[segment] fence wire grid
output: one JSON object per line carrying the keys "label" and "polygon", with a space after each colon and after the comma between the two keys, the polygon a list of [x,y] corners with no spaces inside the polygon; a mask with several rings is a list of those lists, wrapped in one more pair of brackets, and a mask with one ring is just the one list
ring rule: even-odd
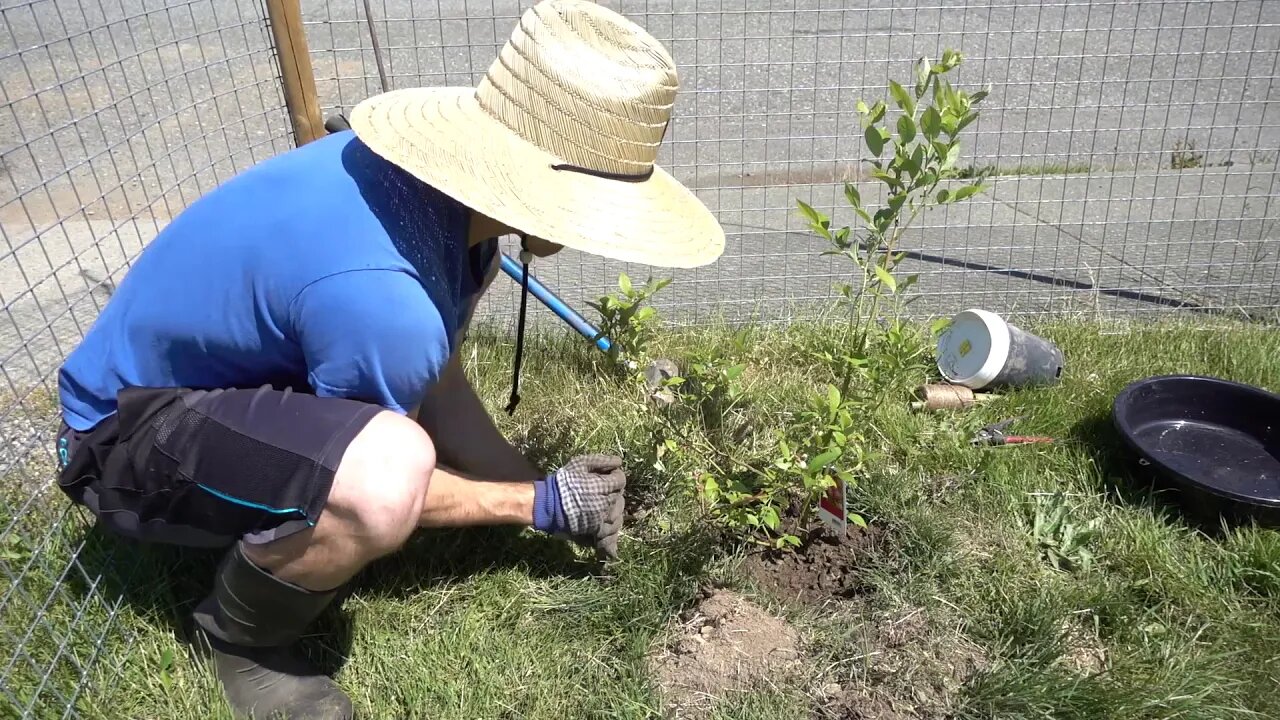
{"label": "fence wire grid", "polygon": [[[122,594],[117,589],[134,574],[128,551],[96,542],[82,513],[69,509],[53,483],[57,372],[65,354],[77,344],[139,251],[177,212],[235,172],[290,147],[292,140],[262,0],[201,0],[165,3],[136,0],[0,0],[0,292],[0,579],[0,716],[59,717],[111,717],[110,698],[114,680],[133,657],[136,635],[129,621],[121,621]],[[155,578],[132,577],[132,583],[155,582]]]}
{"label": "fence wire grid", "polygon": [[[1274,94],[1280,56],[1280,0],[987,2],[784,0],[623,0],[609,3],[665,42],[680,65],[682,91],[660,162],[716,211],[730,238],[724,258],[710,267],[679,273],[658,303],[676,323],[754,319],[779,322],[819,312],[842,273],[794,215],[797,198],[850,222],[841,205],[843,181],[855,182],[868,194],[856,99],[885,97],[887,80],[909,77],[914,60],[954,47],[966,55],[957,84],[992,87],[960,163],[995,176],[988,194],[927,214],[905,239],[910,271],[920,272],[918,311],[929,315],[975,306],[1021,315],[1092,314],[1104,317],[1217,311],[1272,321],[1280,314],[1280,245],[1276,188],[1280,149],[1280,104]],[[117,686],[128,664],[155,665],[145,630],[174,607],[137,608],[124,600],[130,588],[159,579],[138,574],[130,550],[100,540],[53,486],[57,371],[138,253],[172,215],[235,172],[293,146],[263,0],[0,0],[0,375],[0,650],[0,706],[21,717],[110,717],[115,693],[160,690]],[[381,87],[371,28],[391,87],[476,84],[530,2],[507,0],[372,0],[368,18],[362,0],[302,1],[320,98],[328,112],[345,112]],[[649,271],[570,252],[535,265],[535,272],[574,306],[609,290],[620,270],[643,278]],[[517,308],[513,283],[499,281],[483,309],[493,318],[508,318]]]}
{"label": "fence wire grid", "polygon": [[[914,60],[954,47],[967,55],[956,84],[993,88],[965,144],[961,166],[996,173],[991,193],[926,215],[905,238],[909,272],[920,272],[918,312],[942,314],[974,305],[1021,315],[1054,313],[1143,314],[1180,309],[1274,316],[1279,301],[1275,190],[1280,132],[1280,106],[1273,102],[1280,40],[1280,4],[1274,0],[1197,2],[1072,0],[1065,2],[833,2],[829,0],[624,0],[603,3],[632,18],[669,46],[680,68],[682,90],[660,162],[714,209],[730,237],[725,257],[709,268],[680,273],[660,303],[677,321],[700,322],[716,318],[777,320],[811,314],[828,300],[843,268],[817,254],[823,248],[795,216],[797,198],[850,223],[840,184],[852,180],[867,194],[862,133],[853,109],[858,98],[887,98],[887,80],[910,78]],[[370,19],[361,0],[340,0],[303,6],[322,104],[343,113],[381,87],[369,27],[371,19],[390,87],[476,84],[529,3],[510,0],[372,0]],[[608,290],[619,269],[643,276],[651,271],[568,253],[535,269],[575,306]],[[508,282],[489,300],[488,312],[506,316],[516,304]]]}

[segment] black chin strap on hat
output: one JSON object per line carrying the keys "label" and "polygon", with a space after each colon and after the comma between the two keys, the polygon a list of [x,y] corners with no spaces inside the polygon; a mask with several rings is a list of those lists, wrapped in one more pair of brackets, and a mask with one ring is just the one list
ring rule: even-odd
{"label": "black chin strap on hat", "polygon": [[522,360],[526,322],[529,272],[529,265],[533,257],[528,248],[527,235],[521,234],[521,250],[519,257],[522,266],[521,289],[521,298],[517,329],[516,345],[513,368],[512,389],[509,402],[506,408],[507,415],[513,415],[516,408],[520,401],[520,397],[518,392]]}

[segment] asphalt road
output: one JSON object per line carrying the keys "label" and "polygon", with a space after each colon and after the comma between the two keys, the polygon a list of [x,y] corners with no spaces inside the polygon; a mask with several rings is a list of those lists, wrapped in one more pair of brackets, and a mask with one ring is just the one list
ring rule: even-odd
{"label": "asphalt road", "polygon": [[[612,3],[667,43],[680,66],[683,93],[661,162],[715,210],[731,236],[725,258],[710,268],[680,273],[660,304],[677,320],[785,318],[812,313],[842,273],[793,217],[796,198],[836,209],[840,180],[856,180],[863,152],[853,105],[858,97],[879,97],[888,78],[908,78],[913,59],[958,47],[969,58],[955,79],[963,86],[992,85],[961,164],[1040,168],[1045,172],[1000,178],[989,194],[926,217],[906,240],[912,269],[921,272],[919,312],[946,312],[973,304],[1018,313],[1160,311],[1179,306],[1273,309],[1280,304],[1280,206],[1275,202],[1280,123],[1277,59],[1280,55],[1280,0],[1197,2],[885,2],[681,0]],[[13,391],[47,380],[137,253],[172,214],[238,170],[291,145],[268,37],[258,0],[200,0],[188,3],[0,0],[0,307],[0,367]],[[374,13],[392,86],[474,84],[528,2],[374,0]],[[346,109],[380,87],[359,0],[303,3],[320,95],[327,109]],[[575,306],[607,289],[621,268],[643,278],[647,271],[568,253],[535,269]],[[508,318],[516,307],[511,283],[500,280],[484,311]]]}

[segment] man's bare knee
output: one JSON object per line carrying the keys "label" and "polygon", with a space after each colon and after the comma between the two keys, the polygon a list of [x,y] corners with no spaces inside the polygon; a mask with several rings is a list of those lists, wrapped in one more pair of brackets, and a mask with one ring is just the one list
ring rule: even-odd
{"label": "man's bare knee", "polygon": [[410,419],[390,412],[383,412],[376,416],[351,442],[338,468],[326,509],[347,520],[355,539],[373,557],[384,555],[400,548],[418,525],[431,476],[435,469],[436,457],[433,442],[417,423]]}
{"label": "man's bare knee", "polygon": [[385,411],[371,420],[348,446],[339,465],[324,509],[313,528],[261,545],[246,545],[245,552],[251,561],[286,580],[314,590],[330,589],[346,581],[368,562],[399,549],[418,525],[435,462],[434,444],[414,421]]}

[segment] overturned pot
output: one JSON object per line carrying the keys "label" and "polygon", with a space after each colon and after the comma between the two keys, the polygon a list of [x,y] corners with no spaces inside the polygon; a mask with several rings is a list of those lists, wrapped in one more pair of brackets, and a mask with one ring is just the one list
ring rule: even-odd
{"label": "overturned pot", "polygon": [[1014,326],[995,313],[979,309],[970,309],[957,314],[952,320],[950,327],[939,338],[937,349],[939,371],[949,381],[975,390],[991,386],[1020,387],[1055,384],[1061,377],[1065,360],[1060,349],[1052,342]]}

